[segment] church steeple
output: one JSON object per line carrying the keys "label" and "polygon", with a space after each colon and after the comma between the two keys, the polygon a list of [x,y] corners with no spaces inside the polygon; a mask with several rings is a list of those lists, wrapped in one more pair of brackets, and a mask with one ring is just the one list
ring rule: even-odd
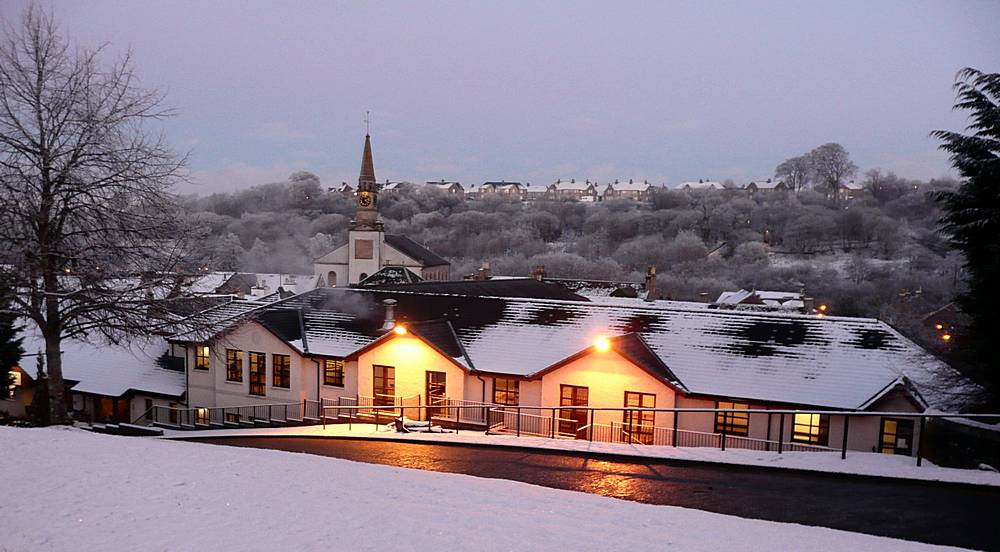
{"label": "church steeple", "polygon": [[378,219],[377,206],[378,186],[375,175],[370,135],[366,134],[365,139],[361,169],[358,182],[357,203],[356,214],[351,229],[374,229],[381,230],[382,224]]}
{"label": "church steeple", "polygon": [[366,134],[365,139],[361,169],[359,179],[359,191],[366,184],[370,185],[374,188],[376,181],[371,144],[370,135]]}

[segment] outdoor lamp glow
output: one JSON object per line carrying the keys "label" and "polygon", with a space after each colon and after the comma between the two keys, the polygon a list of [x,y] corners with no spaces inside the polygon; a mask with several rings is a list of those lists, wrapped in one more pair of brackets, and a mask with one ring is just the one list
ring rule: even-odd
{"label": "outdoor lamp glow", "polygon": [[393,329],[394,333],[398,335],[404,335],[408,332],[407,331],[406,327],[402,325],[396,325]]}
{"label": "outdoor lamp glow", "polygon": [[610,343],[607,338],[602,336],[597,338],[594,342],[594,347],[599,351],[604,352],[610,350]]}

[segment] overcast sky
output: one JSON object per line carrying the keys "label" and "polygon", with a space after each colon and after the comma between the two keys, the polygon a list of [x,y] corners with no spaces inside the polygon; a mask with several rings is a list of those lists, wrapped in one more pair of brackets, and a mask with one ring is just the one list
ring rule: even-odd
{"label": "overcast sky", "polygon": [[[466,184],[499,179],[547,183],[558,178],[597,179],[634,178],[673,183],[702,178],[741,180],[771,174],[776,163],[828,141],[841,142],[863,170],[878,166],[908,177],[928,178],[950,174],[947,161],[927,134],[935,128],[962,128],[965,117],[952,111],[954,74],[964,66],[1000,71],[1000,2],[879,2],[446,2],[369,3],[295,2],[44,2],[76,42],[90,46],[109,41],[112,52],[131,47],[145,84],[163,89],[180,114],[166,124],[167,135],[179,151],[192,150],[191,173],[202,193],[282,180],[295,170],[315,171],[327,186],[358,179],[365,110],[372,110],[376,173],[379,180],[459,180]],[[17,18],[25,2],[4,0],[0,5],[3,19]]]}

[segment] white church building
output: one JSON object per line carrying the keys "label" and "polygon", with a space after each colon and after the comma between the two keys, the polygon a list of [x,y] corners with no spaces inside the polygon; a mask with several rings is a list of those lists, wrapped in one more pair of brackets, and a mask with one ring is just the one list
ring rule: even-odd
{"label": "white church building", "polygon": [[366,135],[358,187],[356,195],[357,207],[355,218],[352,222],[348,234],[348,243],[314,261],[314,273],[328,287],[346,286],[359,283],[388,265],[404,267],[426,280],[449,280],[450,263],[417,242],[405,236],[385,233],[383,223],[378,217],[378,197],[379,187],[375,177],[370,135]]}

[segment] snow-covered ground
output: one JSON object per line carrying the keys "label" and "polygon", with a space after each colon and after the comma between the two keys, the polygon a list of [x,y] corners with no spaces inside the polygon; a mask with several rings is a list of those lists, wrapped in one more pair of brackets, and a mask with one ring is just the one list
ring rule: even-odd
{"label": "snow-covered ground", "polygon": [[373,465],[295,453],[94,434],[67,428],[31,429],[0,427],[0,461],[7,471],[0,508],[5,528],[0,550],[22,551],[67,550],[210,550],[214,551],[409,550],[552,550],[595,551],[618,550],[748,551],[801,550],[872,551],[955,550],[947,548],[822,528],[747,519],[675,507],[649,505],[507,481]]}
{"label": "snow-covered ground", "polygon": [[916,458],[850,451],[844,461],[838,452],[786,452],[782,454],[741,449],[730,449],[723,451],[713,448],[678,447],[634,445],[505,435],[485,435],[481,432],[463,431],[457,433],[399,433],[371,424],[355,424],[349,429],[345,423],[325,426],[302,426],[298,427],[187,431],[164,430],[165,438],[182,438],[226,436],[346,436],[362,438],[454,442],[500,446],[520,446],[551,450],[559,450],[674,459],[683,460],[867,475],[1000,486],[1000,473],[994,471],[958,469],[937,466],[925,459],[922,466],[916,467]]}

